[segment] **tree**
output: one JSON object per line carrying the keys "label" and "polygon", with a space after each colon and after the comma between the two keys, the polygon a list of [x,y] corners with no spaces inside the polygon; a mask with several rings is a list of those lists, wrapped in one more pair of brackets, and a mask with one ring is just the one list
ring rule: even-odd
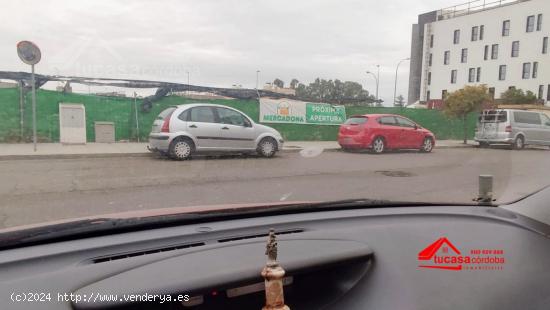
{"label": "tree", "polygon": [[284,88],[284,83],[281,79],[277,78],[273,81],[273,85],[274,85],[280,88]]}
{"label": "tree", "polygon": [[463,143],[467,144],[467,127],[466,118],[469,113],[480,110],[483,103],[491,100],[486,85],[481,85],[479,86],[465,86],[465,87],[447,95],[443,109],[444,114],[448,117],[462,119],[463,123],[464,137]]}
{"label": "tree", "polygon": [[375,101],[375,98],[362,88],[362,85],[356,82],[348,81],[342,81],[338,79],[332,80],[328,80],[317,78],[308,85],[300,83],[296,80],[295,84],[296,96],[299,99],[341,104],[352,103],[362,103],[370,105]]}
{"label": "tree", "polygon": [[400,94],[396,99],[395,106],[402,107],[405,105],[405,101],[403,96]]}
{"label": "tree", "polygon": [[532,104],[536,103],[537,99],[537,97],[533,92],[529,91],[528,90],[525,94],[522,89],[518,89],[512,88],[501,94],[501,99],[503,102],[503,104]]}
{"label": "tree", "polygon": [[290,88],[292,89],[296,89],[297,85],[298,87],[299,81],[295,78],[291,80],[290,84]]}

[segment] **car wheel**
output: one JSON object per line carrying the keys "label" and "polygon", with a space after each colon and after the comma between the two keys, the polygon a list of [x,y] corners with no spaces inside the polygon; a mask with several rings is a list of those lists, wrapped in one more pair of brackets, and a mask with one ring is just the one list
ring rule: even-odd
{"label": "car wheel", "polygon": [[268,137],[263,139],[262,139],[258,145],[257,150],[258,153],[262,156],[267,158],[272,157],[274,156],[277,151],[277,147],[276,142],[273,138]]}
{"label": "car wheel", "polygon": [[192,141],[190,139],[186,138],[175,138],[170,145],[169,152],[170,156],[174,159],[179,160],[184,160],[190,158],[194,150],[194,145]]}
{"label": "car wheel", "polygon": [[376,154],[380,154],[384,152],[385,150],[385,142],[383,138],[381,137],[376,137],[372,143],[372,151]]}
{"label": "car wheel", "polygon": [[524,137],[520,135],[515,139],[513,147],[514,149],[519,150],[524,149],[525,145]]}
{"label": "car wheel", "polygon": [[421,149],[422,152],[428,153],[432,151],[433,149],[433,141],[431,138],[427,137],[426,137],[423,142]]}
{"label": "car wheel", "polygon": [[490,144],[486,142],[479,142],[479,147],[482,148],[486,148],[490,147]]}

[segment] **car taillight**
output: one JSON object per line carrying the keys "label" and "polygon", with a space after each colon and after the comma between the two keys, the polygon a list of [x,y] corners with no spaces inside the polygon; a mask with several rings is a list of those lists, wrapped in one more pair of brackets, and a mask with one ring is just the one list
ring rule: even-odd
{"label": "car taillight", "polygon": [[161,128],[161,132],[165,132],[167,133],[169,132],[170,120],[172,113],[171,113],[165,117],[163,123],[162,127]]}
{"label": "car taillight", "polygon": [[505,132],[512,132],[512,127],[510,126],[506,126],[505,128]]}

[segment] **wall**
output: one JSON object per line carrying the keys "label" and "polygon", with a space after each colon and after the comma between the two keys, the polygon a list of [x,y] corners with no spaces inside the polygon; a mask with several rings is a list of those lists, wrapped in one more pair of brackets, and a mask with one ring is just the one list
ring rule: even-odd
{"label": "wall", "polygon": [[[59,115],[58,106],[60,102],[73,103],[83,103],[86,109],[87,133],[87,140],[91,142],[95,140],[94,121],[109,121],[115,123],[115,137],[117,141],[124,140],[136,140],[134,100],[130,98],[108,97],[80,94],[64,94],[59,92],[44,90],[38,90],[37,95],[37,131],[40,142],[59,142]],[[462,139],[462,125],[460,121],[446,119],[440,111],[419,109],[392,108],[347,107],[347,115],[374,113],[392,113],[406,116],[433,131],[438,139]],[[259,108],[257,100],[228,100],[224,99],[204,100],[189,99],[171,95],[155,103],[150,113],[144,113],[138,110],[139,130],[140,141],[146,141],[155,117],[165,108],[174,105],[196,102],[207,102],[225,105],[238,109],[257,121],[259,116]],[[19,142],[19,89],[0,89],[0,142]],[[310,140],[336,140],[338,126],[307,125],[289,124],[266,124],[280,131],[284,138],[289,141]],[[25,102],[24,125],[25,141],[31,141],[32,129],[31,95],[27,94]],[[469,136],[472,137],[475,124],[475,114],[468,118]],[[137,100],[138,108],[142,101]]]}
{"label": "wall", "polygon": [[[441,99],[442,90],[454,91],[467,85],[486,84],[490,87],[495,87],[496,99],[511,86],[532,91],[537,95],[539,85],[544,85],[544,98],[546,98],[550,81],[550,54],[542,54],[542,47],[543,37],[550,36],[550,0],[531,0],[445,20],[432,23],[432,32],[434,36],[434,47],[424,46],[424,53],[433,53],[432,78],[431,86],[427,86],[431,93],[431,99]],[[522,79],[522,65],[526,62],[539,62],[538,78]],[[534,32],[526,33],[527,16],[543,14],[542,31],[536,31],[536,18]],[[484,40],[471,41],[471,27],[484,25],[485,29]],[[468,69],[482,67],[480,83],[468,83]],[[503,20],[511,20],[510,36],[502,37],[502,24]],[[519,57],[511,58],[512,41],[520,41]],[[499,65],[507,65],[506,81],[498,81]],[[499,44],[498,59],[494,60],[490,59],[491,44]],[[461,48],[468,48],[468,63],[460,63]],[[460,44],[453,44],[453,31],[460,28]],[[450,65],[443,65],[444,53],[448,49],[451,53]],[[457,84],[450,84],[451,73],[454,69],[458,70]],[[484,60],[484,46],[489,44],[489,60]],[[422,90],[426,86],[422,76]],[[421,100],[425,100],[424,96],[425,92],[421,92]]]}

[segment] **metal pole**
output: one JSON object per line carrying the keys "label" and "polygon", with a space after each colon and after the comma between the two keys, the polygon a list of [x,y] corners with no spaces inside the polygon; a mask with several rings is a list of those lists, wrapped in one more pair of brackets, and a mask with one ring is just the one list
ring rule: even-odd
{"label": "metal pole", "polygon": [[137,141],[139,144],[140,140],[139,123],[138,116],[137,105],[137,101],[136,92],[134,92],[134,99],[135,117],[136,123],[137,137]]}
{"label": "metal pole", "polygon": [[23,141],[24,139],[24,99],[23,94],[24,96],[23,88],[24,86],[23,81],[19,81],[20,95],[20,140]]}
{"label": "metal pole", "polygon": [[376,100],[380,99],[379,98],[378,93],[379,84],[379,80],[377,76],[373,73],[369,71],[365,72],[368,74],[371,74],[375,80],[376,84]]}
{"label": "metal pole", "polygon": [[379,81],[380,69],[380,65],[377,65],[377,77],[376,81],[377,83],[376,87],[377,85],[376,92],[376,98],[378,102],[379,98]]}
{"label": "metal pole", "polygon": [[395,80],[394,91],[393,102],[394,107],[396,103],[396,98],[397,84],[398,70],[400,65],[403,61],[410,60],[410,58],[405,58],[407,59],[403,59],[400,61],[399,62],[396,69]]}
{"label": "metal pole", "polygon": [[35,153],[37,150],[37,134],[36,113],[36,99],[35,78],[35,70],[34,65],[31,65],[32,71],[31,77],[32,89],[32,103],[33,123],[33,146]]}
{"label": "metal pole", "polygon": [[256,73],[256,85],[255,89],[258,89],[259,77],[260,70],[257,70]]}
{"label": "metal pole", "polygon": [[187,91],[187,95],[189,95],[190,91],[190,74],[188,70],[187,73],[187,86],[188,84]]}

